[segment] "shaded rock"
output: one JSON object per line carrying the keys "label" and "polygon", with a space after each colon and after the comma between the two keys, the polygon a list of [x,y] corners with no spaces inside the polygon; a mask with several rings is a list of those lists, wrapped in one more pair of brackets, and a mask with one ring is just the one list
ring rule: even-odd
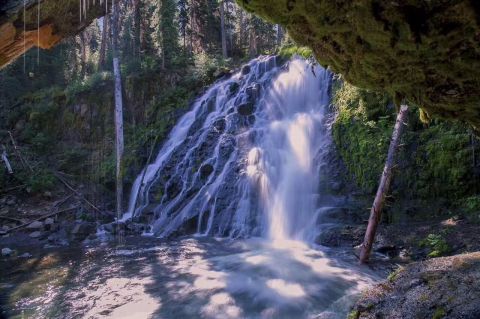
{"label": "shaded rock", "polygon": [[40,231],[35,231],[33,232],[28,235],[32,238],[39,238],[44,234]]}
{"label": "shaded rock", "polygon": [[387,245],[385,246],[381,246],[376,248],[375,251],[379,253],[387,256],[391,258],[395,257],[399,255],[399,249],[394,245]]}
{"label": "shaded rock", "polygon": [[31,223],[27,226],[26,225],[26,229],[33,230],[39,230],[43,229],[44,226],[42,222],[40,221],[35,221]]}
{"label": "shaded rock", "polygon": [[33,255],[27,252],[25,253],[24,253],[18,256],[20,258],[31,258],[32,256]]}
{"label": "shaded rock", "polygon": [[252,103],[244,103],[237,106],[237,111],[240,115],[245,116],[249,116],[253,114],[255,110],[254,104]]}

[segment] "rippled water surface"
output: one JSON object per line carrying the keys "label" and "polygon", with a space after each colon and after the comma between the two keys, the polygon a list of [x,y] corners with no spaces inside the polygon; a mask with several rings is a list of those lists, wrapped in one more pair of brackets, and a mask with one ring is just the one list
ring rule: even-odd
{"label": "rippled water surface", "polygon": [[357,267],[355,260],[350,259],[351,253],[338,250],[315,250],[296,242],[269,242],[259,239],[239,241],[198,238],[186,238],[168,242],[142,238],[132,238],[124,245],[70,248],[63,250],[44,250],[40,255],[29,258],[15,258],[1,261],[1,305],[4,317],[13,318],[344,318],[358,291],[373,281],[376,276]]}

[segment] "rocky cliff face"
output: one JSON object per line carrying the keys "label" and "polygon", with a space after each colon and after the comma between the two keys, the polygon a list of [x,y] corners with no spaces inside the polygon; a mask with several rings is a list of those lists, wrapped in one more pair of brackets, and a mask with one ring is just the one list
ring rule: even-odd
{"label": "rocky cliff face", "polygon": [[428,115],[434,115],[446,118],[455,118],[469,123],[480,130],[480,4],[475,0],[393,1],[365,0],[322,1],[314,0],[297,1],[293,0],[236,0],[246,9],[285,27],[297,43],[311,47],[320,63],[343,75],[346,80],[359,87],[380,91],[386,91],[398,102],[405,98],[411,104],[418,104]]}
{"label": "rocky cliff face", "polygon": [[25,2],[20,0],[7,0],[0,2],[0,69],[11,62],[33,47],[39,47],[43,49],[49,49],[59,42],[61,39],[78,33],[91,23],[95,18],[104,15],[106,11],[105,3],[101,4],[100,1],[91,2],[81,17],[80,12],[80,0],[69,0],[65,1],[55,0],[26,0]]}

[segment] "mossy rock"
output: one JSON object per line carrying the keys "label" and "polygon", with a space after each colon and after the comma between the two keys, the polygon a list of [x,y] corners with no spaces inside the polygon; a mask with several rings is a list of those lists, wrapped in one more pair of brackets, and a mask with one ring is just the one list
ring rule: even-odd
{"label": "mossy rock", "polygon": [[342,74],[347,81],[359,87],[387,92],[398,102],[405,98],[408,102],[421,106],[428,116],[434,115],[446,118],[455,118],[470,123],[478,132],[480,124],[480,6],[478,1],[467,0],[447,1],[443,0],[423,1],[414,0],[398,1],[358,0],[329,1],[307,0],[303,1],[287,0],[236,0],[246,9],[286,28],[290,36],[299,44],[312,48],[317,59],[322,66],[328,66],[336,73]]}

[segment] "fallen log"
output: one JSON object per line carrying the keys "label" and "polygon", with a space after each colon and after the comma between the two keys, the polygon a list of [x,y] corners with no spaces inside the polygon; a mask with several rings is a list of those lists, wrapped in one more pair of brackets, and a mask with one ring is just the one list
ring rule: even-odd
{"label": "fallen log", "polygon": [[17,156],[25,169],[28,168],[32,173],[33,171],[33,169],[29,164],[24,158],[21,153],[19,148],[15,141],[15,140],[11,131],[8,131],[12,144],[14,148],[14,151]]}
{"label": "fallen log", "polygon": [[79,208],[81,206],[74,206],[76,207],[72,207],[58,211],[48,214],[42,216],[21,225],[6,230],[7,233],[12,231],[20,229],[27,226],[36,221],[39,221],[62,213],[74,210]]}

